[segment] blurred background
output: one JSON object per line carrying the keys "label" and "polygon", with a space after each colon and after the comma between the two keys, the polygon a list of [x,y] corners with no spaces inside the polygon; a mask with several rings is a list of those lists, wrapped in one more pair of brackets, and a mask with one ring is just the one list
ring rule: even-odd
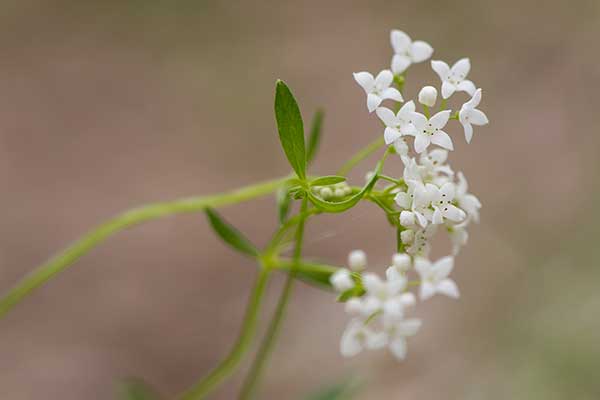
{"label": "blurred background", "polygon": [[[326,109],[324,138],[313,172],[329,175],[355,151],[382,133],[376,116],[367,114],[364,95],[352,78],[352,71],[387,69],[392,55],[388,32],[395,27],[434,45],[436,58],[451,62],[468,55],[473,63],[470,77],[485,91],[482,105],[492,124],[476,130],[472,145],[466,146],[458,123],[448,130],[456,139],[451,165],[467,175],[471,189],[483,201],[482,223],[472,227],[470,243],[458,257],[455,275],[463,296],[457,302],[437,298],[417,308],[425,327],[410,341],[408,361],[399,364],[386,352],[366,353],[348,361],[339,355],[338,341],[347,319],[333,295],[299,283],[261,391],[262,399],[302,399],[321,388],[350,378],[361,383],[355,399],[600,399],[599,294],[600,174],[597,89],[600,85],[600,1],[485,1],[245,2],[132,0],[76,1],[7,0],[0,2],[0,205],[0,290],[5,291],[44,260],[95,225],[121,211],[143,203],[217,192],[286,174],[289,169],[277,139],[272,106],[275,79],[284,78],[295,93],[307,122],[318,107]],[[235,340],[255,272],[253,263],[228,249],[214,237],[201,214],[174,217],[148,223],[111,238],[17,306],[0,323],[0,398],[5,399],[114,399],[117,382],[124,377],[143,378],[167,399],[181,392],[223,358]],[[342,265],[350,249],[364,248],[374,269],[383,271],[394,248],[394,234],[376,208],[365,203],[344,216],[326,216],[309,223],[306,255]],[[223,209],[222,214],[258,243],[265,243],[276,224],[273,197]],[[415,97],[420,85],[440,83],[426,63],[410,68],[404,98]],[[210,398],[235,399],[246,365]],[[278,275],[270,284],[263,322],[274,306],[283,278]],[[352,182],[360,186],[373,158],[354,171]],[[435,257],[448,253],[447,243],[440,240]],[[401,165],[392,163],[387,172],[400,175]]]}

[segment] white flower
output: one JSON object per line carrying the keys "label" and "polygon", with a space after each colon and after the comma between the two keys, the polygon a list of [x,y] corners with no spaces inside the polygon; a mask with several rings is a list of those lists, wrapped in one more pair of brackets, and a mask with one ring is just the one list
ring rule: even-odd
{"label": "white flower", "polygon": [[406,70],[412,63],[417,63],[422,62],[430,58],[433,52],[433,48],[427,43],[423,41],[412,41],[410,37],[405,33],[399,30],[392,30],[390,36],[390,41],[395,53],[393,57],[391,65],[392,71],[396,74],[400,74]]}
{"label": "white flower", "polygon": [[423,301],[438,293],[454,298],[459,298],[459,291],[454,281],[447,277],[453,269],[454,261],[453,257],[448,256],[442,258],[436,262],[432,263],[426,259],[418,257],[415,261],[415,268],[421,278],[420,297]]}
{"label": "white flower", "polygon": [[437,225],[430,224],[426,228],[422,228],[414,231],[412,237],[412,241],[404,244],[410,244],[406,249],[407,253],[414,256],[420,255],[421,256],[427,256],[430,249],[430,245],[429,241],[433,236],[437,230]]}
{"label": "white flower", "polygon": [[454,173],[450,166],[445,163],[448,157],[448,151],[443,149],[435,149],[429,152],[425,151],[420,155],[419,160],[420,168],[419,168],[423,181],[427,182],[431,182],[437,185],[441,185],[449,181],[451,177],[453,177]]}
{"label": "white flower", "polygon": [[418,99],[420,103],[424,105],[429,107],[433,107],[435,105],[437,97],[437,91],[435,87],[429,86],[424,86],[420,91],[418,95]]}
{"label": "white flower", "polygon": [[348,254],[348,265],[351,270],[356,271],[361,271],[365,269],[367,264],[367,257],[365,252],[361,250],[354,250]]}
{"label": "white flower", "polygon": [[453,150],[453,144],[451,139],[447,133],[442,130],[448,122],[451,112],[450,110],[445,110],[437,113],[429,119],[424,115],[417,112],[412,113],[412,123],[416,129],[414,146],[417,153],[422,153],[432,143],[433,143],[449,150]]}
{"label": "white flower", "polygon": [[407,337],[414,336],[420,328],[422,324],[421,320],[417,319],[404,319],[386,327],[387,340],[389,349],[396,358],[400,360],[404,360],[407,353]]}
{"label": "white flower", "polygon": [[469,217],[471,217],[475,222],[479,222],[479,209],[481,208],[481,204],[479,200],[475,195],[468,193],[468,185],[467,181],[462,172],[458,172],[458,183],[456,187],[456,199],[459,207],[465,211]]}
{"label": "white flower", "polygon": [[363,283],[366,293],[363,299],[363,312],[367,315],[382,311],[385,319],[390,320],[400,318],[404,315],[404,309],[408,306],[415,305],[415,299],[412,293],[404,293],[407,283],[407,279],[394,268],[386,270],[387,279],[383,282],[377,275],[370,273],[363,275]]}
{"label": "white flower", "polygon": [[463,104],[459,113],[459,122],[463,125],[465,136],[467,143],[470,143],[473,135],[473,130],[472,125],[482,126],[489,123],[487,116],[481,111],[475,108],[480,104],[482,93],[482,89],[477,89],[471,99],[467,102]]}
{"label": "white flower", "polygon": [[330,276],[330,282],[336,291],[343,292],[347,290],[352,289],[355,285],[350,272],[347,269],[341,268],[334,273]]}
{"label": "white flower", "polygon": [[341,354],[345,357],[351,357],[356,355],[366,348],[369,349],[378,349],[384,347],[387,342],[387,336],[382,332],[376,332],[368,328],[360,318],[357,318],[350,321],[341,338],[340,347]]}
{"label": "white flower", "polygon": [[394,150],[395,148],[396,153],[398,153],[403,161],[407,155],[409,150],[409,148],[407,144],[404,139],[400,137],[393,142]]}
{"label": "white flower", "polygon": [[468,58],[464,58],[457,61],[451,68],[444,61],[432,60],[431,63],[432,68],[438,75],[442,82],[442,97],[445,99],[449,98],[455,91],[464,91],[468,93],[472,96],[475,92],[476,87],[472,81],[466,79],[467,76],[470,70],[470,61]]}
{"label": "white flower", "polygon": [[396,88],[390,87],[393,81],[393,75],[391,71],[387,70],[382,70],[375,79],[369,72],[359,72],[353,74],[356,81],[364,90],[367,95],[367,105],[369,112],[373,112],[383,101],[383,100],[390,99],[401,102],[403,101],[402,95]]}
{"label": "white flower", "polygon": [[415,128],[410,121],[415,110],[415,105],[413,101],[409,101],[401,107],[397,114],[396,114],[391,110],[382,106],[375,111],[377,115],[386,126],[384,133],[384,139],[386,144],[388,145],[393,143],[402,136],[407,135],[414,135],[416,132]]}
{"label": "white flower", "polygon": [[433,194],[432,207],[433,205],[434,211],[432,218],[432,224],[442,224],[445,218],[455,222],[463,221],[466,217],[465,212],[452,204],[455,196],[455,185],[449,181],[440,188],[435,187]]}

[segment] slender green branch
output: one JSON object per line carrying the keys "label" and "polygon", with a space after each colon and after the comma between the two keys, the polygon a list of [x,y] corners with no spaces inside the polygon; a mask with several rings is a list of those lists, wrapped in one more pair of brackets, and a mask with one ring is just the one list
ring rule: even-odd
{"label": "slender green branch", "polygon": [[338,170],[337,174],[342,176],[346,176],[355,166],[368,157],[376,151],[385,145],[383,137],[382,137],[372,142],[365,147],[357,153]]}
{"label": "slender green branch", "polygon": [[23,279],[3,297],[0,300],[0,318],[32,291],[50,279],[70,266],[82,256],[111,236],[125,229],[144,222],[175,214],[182,213],[198,212],[208,207],[216,208],[241,202],[269,194],[274,191],[289,178],[286,177],[244,187],[240,189],[216,195],[195,197],[176,200],[171,202],[154,203],[131,210],[119,215],[86,234],[62,252],[39,267]]}
{"label": "slender green branch", "polygon": [[[247,400],[253,398],[256,392],[259,381],[273,347],[280,331],[284,315],[291,296],[296,276],[296,269],[293,267],[286,279],[284,287],[273,316],[270,322],[266,335],[252,364],[242,387],[239,398],[241,400]],[[300,262],[306,217],[301,217],[296,233],[296,241],[293,258],[293,266],[295,266]],[[300,216],[306,215],[307,203],[307,196],[302,201]]]}
{"label": "slender green branch", "polygon": [[270,272],[270,268],[262,267],[250,297],[240,334],[235,345],[227,357],[214,369],[204,378],[179,397],[180,400],[187,400],[202,399],[231,374],[239,364],[249,347],[255,333],[260,306],[265,292],[266,286]]}

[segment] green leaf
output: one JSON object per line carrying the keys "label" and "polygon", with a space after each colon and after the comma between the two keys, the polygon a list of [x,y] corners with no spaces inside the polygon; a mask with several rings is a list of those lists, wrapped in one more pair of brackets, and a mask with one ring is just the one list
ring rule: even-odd
{"label": "green leaf", "polygon": [[318,110],[315,114],[312,121],[311,128],[311,132],[308,140],[307,153],[307,163],[310,164],[314,158],[320,144],[322,128],[324,113],[322,110]]}
{"label": "green leaf", "polygon": [[300,111],[297,103],[290,90],[283,81],[278,80],[276,85],[275,106],[275,113],[280,140],[287,158],[289,162],[299,178],[303,180],[306,178],[306,155],[304,133],[303,123]]}
{"label": "green leaf", "polygon": [[255,246],[247,239],[234,227],[228,223],[213,209],[207,208],[205,212],[209,220],[211,226],[217,235],[225,242],[235,249],[243,253],[254,257],[258,256],[259,253]]}
{"label": "green leaf", "polygon": [[325,176],[319,177],[311,181],[311,186],[324,186],[331,185],[339,183],[346,181],[346,178],[342,176],[337,176],[334,175],[330,176]]}
{"label": "green leaf", "polygon": [[118,400],[158,400],[159,398],[158,394],[147,384],[143,380],[136,378],[128,378],[120,382],[118,390]]}
{"label": "green leaf", "polygon": [[291,197],[289,192],[289,188],[284,186],[279,189],[276,194],[277,207],[278,211],[278,219],[280,224],[284,224],[288,217],[290,209],[291,201]]}
{"label": "green leaf", "polygon": [[363,198],[366,193],[370,191],[375,184],[377,180],[376,174],[374,174],[367,184],[357,193],[345,200],[340,202],[332,202],[324,200],[314,194],[310,191],[307,191],[309,198],[314,205],[318,208],[326,212],[333,213],[339,213],[347,210],[351,208],[359,202]]}

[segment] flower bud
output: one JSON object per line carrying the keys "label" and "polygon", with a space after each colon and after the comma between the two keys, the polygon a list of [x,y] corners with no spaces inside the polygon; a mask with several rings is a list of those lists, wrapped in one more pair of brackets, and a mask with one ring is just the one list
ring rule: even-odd
{"label": "flower bud", "polygon": [[345,192],[343,188],[337,187],[334,192],[334,197],[339,198],[341,198],[345,196]]}
{"label": "flower bud", "polygon": [[348,260],[348,265],[351,270],[356,271],[361,271],[365,269],[367,264],[367,260],[365,252],[361,250],[355,250],[349,253]]}
{"label": "flower bud", "polygon": [[330,276],[330,282],[336,291],[341,292],[354,288],[354,282],[351,276],[349,271],[346,269],[340,269]]}
{"label": "flower bud", "polygon": [[328,187],[323,187],[320,191],[320,195],[325,201],[333,196],[333,191]]}
{"label": "flower bud", "polygon": [[437,91],[434,87],[430,86],[426,86],[421,89],[421,90],[418,95],[418,99],[420,103],[424,105],[429,107],[433,107],[435,105],[437,97]]}
{"label": "flower bud", "polygon": [[357,297],[352,297],[346,302],[345,309],[346,313],[347,313],[351,315],[358,315],[362,312],[362,308],[363,308],[361,300]]}
{"label": "flower bud", "polygon": [[393,266],[399,270],[404,272],[409,270],[411,266],[411,257],[406,254],[400,253],[398,253],[393,255]]}
{"label": "flower bud", "polygon": [[401,240],[403,244],[411,244],[414,240],[415,236],[414,231],[410,230],[406,230],[401,232]]}
{"label": "flower bud", "polygon": [[410,211],[405,210],[400,213],[400,221],[401,225],[407,227],[414,226],[416,223],[415,217],[414,213]]}

